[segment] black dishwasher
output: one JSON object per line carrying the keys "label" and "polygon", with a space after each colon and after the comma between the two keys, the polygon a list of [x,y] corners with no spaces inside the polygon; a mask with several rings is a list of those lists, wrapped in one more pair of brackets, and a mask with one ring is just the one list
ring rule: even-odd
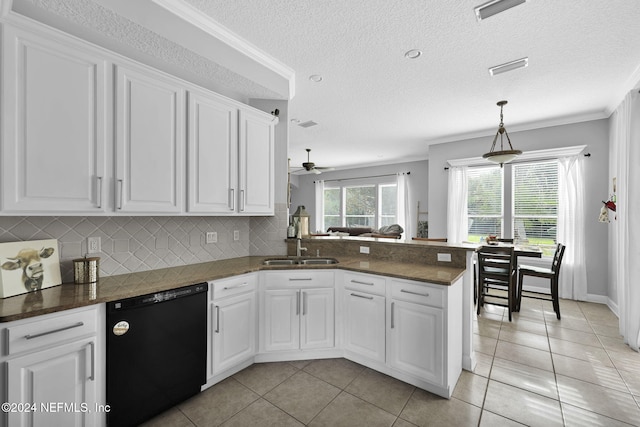
{"label": "black dishwasher", "polygon": [[107,414],[107,424],[113,427],[134,426],[198,393],[206,379],[207,284],[203,283],[176,289],[107,303],[107,346],[106,369],[107,383],[106,394],[110,410]]}

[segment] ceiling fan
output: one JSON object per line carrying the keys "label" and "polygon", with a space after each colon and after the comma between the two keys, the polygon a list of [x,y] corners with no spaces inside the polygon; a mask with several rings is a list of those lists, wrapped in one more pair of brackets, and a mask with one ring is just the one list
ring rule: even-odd
{"label": "ceiling fan", "polygon": [[318,167],[314,163],[310,161],[310,151],[312,150],[307,148],[307,162],[302,162],[302,169],[298,169],[292,172],[298,174],[310,173],[319,174],[325,171],[334,170],[334,167]]}

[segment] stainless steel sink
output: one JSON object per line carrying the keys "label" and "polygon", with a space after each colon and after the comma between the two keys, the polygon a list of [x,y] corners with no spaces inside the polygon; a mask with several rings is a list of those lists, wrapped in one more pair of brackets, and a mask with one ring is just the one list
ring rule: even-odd
{"label": "stainless steel sink", "polygon": [[263,265],[270,266],[282,266],[305,265],[329,265],[338,264],[337,260],[333,258],[274,258],[272,259],[268,259],[263,261]]}
{"label": "stainless steel sink", "polygon": [[304,259],[300,261],[300,264],[307,265],[325,265],[336,264],[339,262],[335,259],[331,258],[307,258],[309,259]]}
{"label": "stainless steel sink", "polygon": [[289,259],[269,259],[264,261],[263,260],[263,265],[272,266],[295,265],[299,262],[297,260]]}

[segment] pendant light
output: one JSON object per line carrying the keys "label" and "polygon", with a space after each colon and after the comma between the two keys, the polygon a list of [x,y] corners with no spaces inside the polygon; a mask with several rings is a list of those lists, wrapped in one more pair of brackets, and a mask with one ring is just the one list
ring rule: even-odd
{"label": "pendant light", "polygon": [[[500,108],[500,122],[498,130],[494,138],[492,146],[489,152],[484,154],[482,157],[492,162],[497,163],[502,167],[504,163],[508,163],[517,157],[517,156],[522,154],[522,151],[513,149],[511,142],[503,122],[503,106],[507,104],[506,100],[497,102],[497,104]],[[505,135],[510,149],[505,150],[503,146],[503,139]],[[500,151],[494,151],[495,149],[498,136],[500,137]]]}

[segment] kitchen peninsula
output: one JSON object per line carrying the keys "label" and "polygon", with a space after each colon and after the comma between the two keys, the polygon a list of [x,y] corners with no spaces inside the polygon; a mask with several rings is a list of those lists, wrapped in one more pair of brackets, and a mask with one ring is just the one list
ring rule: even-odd
{"label": "kitchen peninsula", "polygon": [[[318,259],[316,255],[336,259],[336,264],[265,265],[265,261],[276,257],[250,256],[101,278],[96,285],[65,284],[41,291],[37,294],[26,294],[0,300],[1,332],[12,349],[3,349],[3,361],[19,360],[22,354],[14,341],[20,328],[79,315],[86,326],[95,326],[96,344],[78,350],[86,361],[88,348],[96,353],[97,402],[101,404],[100,375],[104,358],[101,341],[109,328],[102,319],[103,303],[173,289],[204,282],[209,282],[207,380],[204,389],[257,362],[345,357],[381,372],[445,397],[451,396],[461,370],[473,368],[471,271],[468,267],[474,247],[443,243],[388,241],[372,238],[308,238],[301,241],[307,252],[303,258],[279,256],[278,259]],[[225,312],[233,302],[249,302],[248,322],[232,321],[238,312]],[[247,323],[252,326],[249,334],[240,333],[232,328]],[[291,239],[286,242],[294,252],[297,241]]]}

